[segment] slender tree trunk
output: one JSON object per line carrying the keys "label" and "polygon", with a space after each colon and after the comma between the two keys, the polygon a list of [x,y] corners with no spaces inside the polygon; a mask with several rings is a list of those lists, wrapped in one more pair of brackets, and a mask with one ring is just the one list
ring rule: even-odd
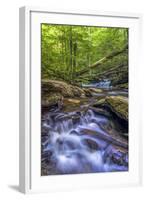
{"label": "slender tree trunk", "polygon": [[69,40],[70,54],[70,77],[72,81],[73,66],[73,47],[72,34],[72,25],[70,28],[69,36]]}
{"label": "slender tree trunk", "polygon": [[73,73],[77,72],[76,71],[76,63],[77,49],[77,43],[76,40],[73,46]]}
{"label": "slender tree trunk", "polygon": [[[91,64],[91,29],[89,26],[88,31],[88,38],[89,36],[88,41],[89,41],[88,48],[88,66],[92,65]],[[90,67],[89,71],[90,75],[92,75],[92,71]]]}
{"label": "slender tree trunk", "polygon": [[68,64],[69,66],[68,57],[68,36],[65,30],[65,37],[64,35],[65,39],[65,65],[67,73],[69,70]]}

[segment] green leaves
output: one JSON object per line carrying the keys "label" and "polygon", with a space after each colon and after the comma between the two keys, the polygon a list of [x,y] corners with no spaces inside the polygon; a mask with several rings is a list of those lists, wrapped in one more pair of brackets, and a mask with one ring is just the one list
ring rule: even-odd
{"label": "green leaves", "polygon": [[[128,29],[124,28],[118,28],[98,27],[78,26],[60,25],[42,24],[41,31],[41,60],[42,78],[44,77],[50,79],[61,79],[65,80],[69,82],[75,82],[79,78],[75,76],[76,72],[86,68],[98,60],[116,50],[121,49],[128,41]],[[110,60],[109,61],[93,71],[90,71],[88,75],[89,79],[93,78],[93,73],[97,74],[111,67],[116,64],[120,63],[126,60],[128,56],[127,53],[118,56]]]}

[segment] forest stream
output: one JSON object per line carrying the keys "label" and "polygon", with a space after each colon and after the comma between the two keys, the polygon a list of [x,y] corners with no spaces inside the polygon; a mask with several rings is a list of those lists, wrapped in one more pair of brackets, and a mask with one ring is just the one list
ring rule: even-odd
{"label": "forest stream", "polygon": [[127,123],[124,119],[115,117],[115,113],[105,106],[101,106],[101,104],[96,104],[97,100],[101,100],[106,97],[112,98],[120,96],[125,102],[128,101],[128,92],[124,89],[118,90],[111,87],[107,81],[86,85],[82,85],[82,88],[102,88],[101,92],[94,92],[93,97],[79,98],[64,98],[63,100],[62,107],[55,106],[51,106],[46,109],[45,110],[42,115],[42,134],[41,138],[42,150],[41,158],[42,166],[42,175],[65,174],[103,172],[126,171],[128,170],[128,127]]}
{"label": "forest stream", "polygon": [[105,172],[128,171],[128,143],[129,139],[128,128],[128,71],[129,63],[128,59],[129,47],[129,33],[128,28],[120,27],[110,27],[77,25],[47,24],[43,23],[41,26],[41,176],[64,174],[73,174],[84,173]]}

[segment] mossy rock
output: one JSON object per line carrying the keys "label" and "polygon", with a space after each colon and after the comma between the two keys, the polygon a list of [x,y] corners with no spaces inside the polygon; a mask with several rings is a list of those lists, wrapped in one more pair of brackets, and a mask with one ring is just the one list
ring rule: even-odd
{"label": "mossy rock", "polygon": [[63,98],[61,94],[59,93],[51,93],[53,94],[50,93],[49,95],[43,96],[42,101],[41,103],[43,107],[54,106],[52,105],[57,105],[59,101],[62,101],[62,97]]}
{"label": "mossy rock", "polygon": [[95,93],[102,93],[103,92],[102,89],[94,88],[85,88],[83,89],[85,93],[85,94],[87,97],[91,97],[94,96]]}
{"label": "mossy rock", "polygon": [[71,86],[72,91],[74,96],[77,97],[85,97],[85,93],[84,90],[76,86]]}
{"label": "mossy rock", "polygon": [[92,97],[93,95],[89,88],[85,88],[83,89],[84,91],[86,96],[88,97]]}
{"label": "mossy rock", "polygon": [[85,94],[84,90],[76,86],[74,86],[63,81],[51,80],[42,80],[42,96],[45,96],[51,93],[51,94],[55,93],[56,95],[56,93],[62,95],[63,97],[67,97],[71,98],[76,97],[84,97],[85,95]]}
{"label": "mossy rock", "polygon": [[101,98],[101,99],[97,101],[95,105],[97,106],[101,106],[99,105],[103,106],[105,104],[106,100],[105,98]]}
{"label": "mossy rock", "polygon": [[128,83],[124,83],[116,86],[118,87],[116,88],[123,89],[128,89]]}
{"label": "mossy rock", "polygon": [[107,105],[111,110],[113,112],[122,119],[126,120],[127,122],[128,120],[128,99],[124,97],[120,96],[109,96],[111,97],[106,97],[105,101],[105,105]]}
{"label": "mossy rock", "polygon": [[53,80],[43,80],[42,83],[42,94],[46,94],[45,95],[49,93],[60,93],[62,96],[67,97],[73,97],[74,95],[72,89],[72,87],[68,84],[66,82]]}
{"label": "mossy rock", "polygon": [[104,91],[102,89],[96,88],[89,88],[90,92],[95,93],[102,93]]}
{"label": "mossy rock", "polygon": [[97,106],[107,108],[112,112],[118,116],[118,117],[127,121],[128,121],[128,99],[126,97],[120,96],[110,96],[103,98],[97,101],[98,102],[94,104],[95,107],[99,107]]}

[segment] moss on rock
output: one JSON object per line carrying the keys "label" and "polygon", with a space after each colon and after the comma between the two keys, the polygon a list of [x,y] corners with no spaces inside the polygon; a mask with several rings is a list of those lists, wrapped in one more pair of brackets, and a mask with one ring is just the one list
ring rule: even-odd
{"label": "moss on rock", "polygon": [[58,93],[55,93],[51,94],[51,93],[48,95],[43,96],[42,101],[41,103],[43,107],[46,107],[58,104],[58,102],[62,100],[63,96],[62,95]]}
{"label": "moss on rock", "polygon": [[93,105],[96,106],[105,107],[106,109],[106,107],[112,112],[118,116],[118,117],[127,121],[128,121],[128,99],[126,97],[120,96],[110,96],[103,98],[97,101],[97,103]]}
{"label": "moss on rock", "polygon": [[117,88],[122,89],[128,89],[128,83],[125,83],[117,85]]}
{"label": "moss on rock", "polygon": [[77,97],[85,97],[85,93],[84,90],[76,86],[71,86],[72,91],[74,96]]}
{"label": "moss on rock", "polygon": [[128,102],[127,98],[120,96],[109,96],[111,97],[106,97],[105,104],[117,115],[121,118],[127,121],[128,121]]}
{"label": "moss on rock", "polygon": [[102,93],[104,91],[102,89],[96,88],[89,88],[90,91],[94,93]]}
{"label": "moss on rock", "polygon": [[42,93],[45,94],[46,97],[46,94],[51,93],[60,93],[62,96],[67,97],[73,97],[74,95],[72,89],[72,87],[68,84],[66,82],[53,80],[43,80],[42,83]]}
{"label": "moss on rock", "polygon": [[95,105],[98,106],[103,106],[105,103],[106,99],[105,98],[101,98],[100,101],[99,99]]}
{"label": "moss on rock", "polygon": [[62,101],[62,99],[63,97],[68,98],[85,97],[85,93],[84,90],[76,86],[74,86],[63,81],[51,80],[42,80],[42,106],[46,107],[47,106],[55,105]]}
{"label": "moss on rock", "polygon": [[85,94],[87,97],[91,97],[94,96],[95,93],[102,93],[103,92],[102,89],[94,88],[85,88],[83,89],[85,93]]}

